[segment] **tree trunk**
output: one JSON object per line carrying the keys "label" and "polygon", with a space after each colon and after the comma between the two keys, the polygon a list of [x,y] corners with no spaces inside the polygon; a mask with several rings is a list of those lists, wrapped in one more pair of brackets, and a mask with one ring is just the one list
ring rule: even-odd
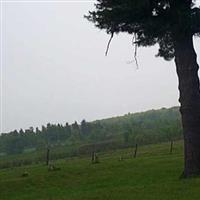
{"label": "tree trunk", "polygon": [[183,172],[184,177],[187,177],[200,174],[200,93],[198,71],[199,67],[197,63],[197,57],[194,48],[193,43],[193,39],[191,34],[187,34],[183,37],[179,38],[177,37],[174,42],[175,52],[175,60],[177,73],[178,75],[180,96],[179,101],[181,105],[180,110],[182,117],[182,121],[184,140],[184,174]]}

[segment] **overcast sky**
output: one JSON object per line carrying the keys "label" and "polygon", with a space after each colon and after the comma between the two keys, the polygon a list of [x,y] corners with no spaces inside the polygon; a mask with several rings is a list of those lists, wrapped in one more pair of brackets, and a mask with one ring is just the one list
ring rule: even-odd
{"label": "overcast sky", "polygon": [[[178,89],[177,79],[174,62],[167,62],[160,58],[154,58],[157,51],[157,47],[138,49],[138,57],[139,69],[136,68],[135,62],[127,64],[133,60],[134,50],[131,44],[131,37],[125,34],[121,34],[113,39],[108,56],[106,58],[104,55],[109,36],[97,29],[82,16],[93,8],[93,4],[85,1],[81,2],[56,2],[52,3],[46,2],[8,2],[3,2],[2,12],[3,20],[3,27],[2,31],[3,35],[3,57],[2,76],[3,123],[1,127],[4,133],[14,129],[34,127],[43,125],[47,123],[63,123],[67,122],[71,123],[76,120],[79,122],[84,118],[88,121],[110,117],[112,116],[123,115],[129,112],[136,112],[179,105],[178,100]],[[195,46],[197,54],[200,56],[200,40],[195,38]]]}

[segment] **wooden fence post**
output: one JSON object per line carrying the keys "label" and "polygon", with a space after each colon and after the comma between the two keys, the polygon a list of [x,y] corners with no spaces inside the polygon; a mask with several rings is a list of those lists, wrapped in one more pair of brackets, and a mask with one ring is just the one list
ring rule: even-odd
{"label": "wooden fence post", "polygon": [[136,142],[134,154],[134,158],[136,158],[137,155],[138,145]]}
{"label": "wooden fence post", "polygon": [[46,164],[48,167],[49,163],[49,159],[50,149],[48,146],[47,148],[46,160]]}
{"label": "wooden fence post", "polygon": [[170,154],[172,154],[173,148],[173,140],[171,140],[170,149]]}

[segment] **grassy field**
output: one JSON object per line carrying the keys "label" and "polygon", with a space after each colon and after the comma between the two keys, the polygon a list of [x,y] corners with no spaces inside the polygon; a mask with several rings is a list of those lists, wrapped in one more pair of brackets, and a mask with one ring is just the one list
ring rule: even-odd
{"label": "grassy field", "polygon": [[[100,164],[91,164],[90,157],[76,158],[69,160],[59,160],[53,163],[56,166],[61,168],[57,171],[49,171],[45,165],[32,165],[23,167],[4,169],[0,170],[0,199],[3,200],[88,200],[92,199],[99,200],[147,200],[198,200],[200,197],[200,178],[192,178],[187,180],[179,179],[182,171],[183,162],[182,147],[182,142],[175,142],[174,151],[172,155],[168,154],[170,145],[169,143],[140,147],[137,159],[131,158],[133,149],[128,149],[99,154]],[[27,177],[21,177],[26,170],[30,175]],[[119,160],[120,155],[125,159]]]}

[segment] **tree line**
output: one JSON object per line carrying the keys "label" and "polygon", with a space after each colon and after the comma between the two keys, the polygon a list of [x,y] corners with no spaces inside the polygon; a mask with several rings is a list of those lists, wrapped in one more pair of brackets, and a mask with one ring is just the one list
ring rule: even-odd
{"label": "tree line", "polygon": [[61,124],[53,124],[49,123],[41,128],[35,128],[31,127],[25,130],[21,129],[19,131],[15,130],[8,133],[2,133],[0,137],[0,155],[9,155],[16,154],[48,148],[63,146],[76,146],[80,152],[89,152],[95,147],[97,151],[132,146],[138,144],[140,145],[156,143],[167,141],[171,141],[182,138],[182,133],[180,115],[176,106],[172,108],[168,109],[163,108],[159,110],[152,110],[145,112],[133,114],[129,113],[123,116],[89,122],[82,120],[81,123],[75,122],[71,124],[67,123],[63,125]]}

